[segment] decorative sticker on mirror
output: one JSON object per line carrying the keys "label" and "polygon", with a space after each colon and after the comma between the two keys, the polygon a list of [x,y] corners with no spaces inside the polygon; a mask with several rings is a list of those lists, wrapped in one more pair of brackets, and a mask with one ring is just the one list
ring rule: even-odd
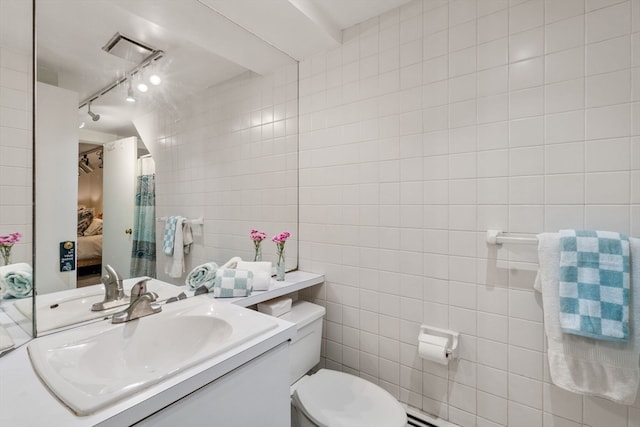
{"label": "decorative sticker on mirror", "polygon": [[74,271],[76,263],[75,248],[75,242],[71,241],[67,241],[63,242],[60,242],[60,272]]}

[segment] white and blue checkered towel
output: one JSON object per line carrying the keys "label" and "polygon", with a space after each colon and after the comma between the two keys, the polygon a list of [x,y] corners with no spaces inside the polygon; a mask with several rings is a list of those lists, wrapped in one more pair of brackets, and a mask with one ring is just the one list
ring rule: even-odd
{"label": "white and blue checkered towel", "polygon": [[560,324],[563,332],[602,340],[621,342],[627,341],[629,334],[630,262],[628,237],[617,232],[597,231],[560,230],[560,281],[559,286],[560,308]]}
{"label": "white and blue checkered towel", "polygon": [[163,239],[163,253],[168,256],[172,256],[173,252],[175,238],[176,226],[179,216],[168,216],[165,222],[165,225]]}
{"label": "white and blue checkered towel", "polygon": [[238,270],[226,268],[221,268],[216,271],[213,292],[214,297],[219,298],[244,297],[249,296],[253,289],[252,283],[253,277],[253,272],[246,270]]}

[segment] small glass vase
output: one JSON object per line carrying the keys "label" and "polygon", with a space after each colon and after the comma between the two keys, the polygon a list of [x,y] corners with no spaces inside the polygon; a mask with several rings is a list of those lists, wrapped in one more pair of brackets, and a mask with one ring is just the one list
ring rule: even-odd
{"label": "small glass vase", "polygon": [[254,261],[254,262],[258,262],[262,261],[262,249],[261,242],[259,241],[254,241],[255,246]]}
{"label": "small glass vase", "polygon": [[4,266],[9,265],[12,263],[11,258],[11,252],[9,248],[8,250],[4,248],[3,247],[1,251],[0,249],[0,254],[2,255],[3,263]]}
{"label": "small glass vase", "polygon": [[285,252],[283,247],[281,250],[278,250],[278,256],[276,266],[276,280],[279,281],[284,281],[285,279]]}

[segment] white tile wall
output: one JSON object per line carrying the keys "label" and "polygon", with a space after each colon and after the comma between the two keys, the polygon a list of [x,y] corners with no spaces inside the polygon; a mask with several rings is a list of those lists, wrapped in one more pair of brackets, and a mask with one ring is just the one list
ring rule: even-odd
{"label": "white tile wall", "polygon": [[[305,292],[305,297],[327,306],[323,364],[358,374],[383,386],[402,401],[464,426],[558,427],[639,426],[640,403],[629,407],[569,393],[550,384],[545,358],[541,300],[532,290],[536,254],[485,247],[483,232],[488,227],[531,233],[562,228],[605,228],[640,235],[640,127],[638,123],[640,92],[640,0],[417,0],[345,31],[344,46],[301,61],[300,102],[300,190],[301,268],[327,275],[325,286]],[[447,368],[418,359],[416,333],[421,322],[461,331],[461,359]]]}
{"label": "white tile wall", "polygon": [[[22,234],[21,241],[12,248],[12,262],[31,262],[32,258],[32,138],[32,90],[31,53],[15,45],[9,38],[0,39],[0,235],[5,235],[16,231]],[[23,38],[27,39],[31,38],[28,22],[25,21]],[[13,11],[8,7],[6,11],[2,4],[0,8],[9,17]]]}
{"label": "white tile wall", "polygon": [[[290,231],[292,235],[285,247],[287,269],[297,264],[298,240],[296,225],[298,198],[297,186],[298,106],[298,68],[296,64],[282,68],[270,75],[260,76],[248,72],[230,81],[211,88],[184,101],[173,110],[153,118],[158,138],[152,151],[161,174],[157,174],[157,216],[180,215],[191,217],[204,217],[204,226],[194,228],[194,244],[185,269],[213,260],[222,263],[236,254],[250,260],[253,255],[253,246],[247,235],[252,228],[265,231],[269,238],[283,231]],[[334,214],[320,216],[340,223],[349,221],[349,210],[333,209]],[[263,260],[275,262],[275,246],[269,239],[263,242]],[[329,166],[334,156],[314,157],[313,163]],[[161,275],[164,269],[160,262],[158,272],[165,281],[175,280]],[[317,84],[315,89],[323,91],[325,86]],[[311,78],[305,78],[305,82],[311,85]],[[314,136],[313,141],[322,142],[320,138]],[[337,205],[343,198],[331,202]],[[302,140],[301,146],[311,144]],[[316,177],[322,180],[325,173]],[[317,121],[315,116],[309,123]]]}

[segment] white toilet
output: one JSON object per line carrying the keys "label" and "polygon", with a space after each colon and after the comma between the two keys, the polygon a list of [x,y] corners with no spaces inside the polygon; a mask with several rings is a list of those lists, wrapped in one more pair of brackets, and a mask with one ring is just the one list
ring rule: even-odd
{"label": "white toilet", "polygon": [[332,370],[322,369],[312,375],[304,375],[319,363],[322,331],[322,318],[325,313],[325,308],[305,301],[299,301],[293,304],[290,312],[279,317],[296,324],[298,332],[290,347],[292,396],[292,427],[405,427],[407,423],[406,413],[401,404],[387,392],[375,384],[356,376]]}

